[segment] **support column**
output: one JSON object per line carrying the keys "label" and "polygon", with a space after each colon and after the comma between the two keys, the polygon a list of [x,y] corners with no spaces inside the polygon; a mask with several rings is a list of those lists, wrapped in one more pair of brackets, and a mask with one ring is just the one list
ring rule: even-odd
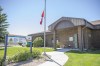
{"label": "support column", "polygon": [[89,45],[88,40],[88,32],[86,27],[86,38],[85,36],[86,42],[86,48],[87,50]]}
{"label": "support column", "polygon": [[55,51],[56,49],[56,31],[54,29],[53,34],[53,44]]}
{"label": "support column", "polygon": [[83,50],[83,36],[82,27],[80,25],[78,28],[78,38],[79,48],[82,52]]}

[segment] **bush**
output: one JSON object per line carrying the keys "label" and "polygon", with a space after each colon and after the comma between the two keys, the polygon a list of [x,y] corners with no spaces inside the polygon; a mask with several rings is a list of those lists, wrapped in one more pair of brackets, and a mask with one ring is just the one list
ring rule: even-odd
{"label": "bush", "polygon": [[61,43],[59,41],[56,45],[57,48],[60,48]]}
{"label": "bush", "polygon": [[100,48],[96,48],[92,47],[89,49],[92,51],[100,50]]}
{"label": "bush", "polygon": [[26,47],[30,47],[30,44],[27,43]]}
{"label": "bush", "polygon": [[40,51],[36,50],[31,53],[28,51],[22,52],[15,55],[11,58],[8,59],[8,63],[13,62],[17,62],[24,61],[30,59],[36,58],[40,57],[41,53]]}
{"label": "bush", "polygon": [[2,66],[3,62],[3,58],[0,57],[0,66]]}
{"label": "bush", "polygon": [[32,57],[35,58],[36,58],[40,57],[41,53],[39,50],[34,50],[32,53]]}
{"label": "bush", "polygon": [[23,52],[25,53],[20,53],[17,55],[16,55],[12,58],[14,62],[15,61],[16,62],[23,61],[27,60],[27,53]]}
{"label": "bush", "polygon": [[23,43],[21,42],[18,43],[21,47]]}
{"label": "bush", "polygon": [[33,44],[34,47],[43,47],[43,40],[36,40],[38,41],[34,41]]}

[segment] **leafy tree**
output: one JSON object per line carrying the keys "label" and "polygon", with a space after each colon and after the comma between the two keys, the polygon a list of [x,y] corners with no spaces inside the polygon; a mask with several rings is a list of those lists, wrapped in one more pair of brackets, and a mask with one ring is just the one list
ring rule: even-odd
{"label": "leafy tree", "polygon": [[4,38],[5,34],[9,33],[7,31],[8,26],[9,26],[8,22],[6,22],[7,18],[7,15],[1,11],[3,11],[3,10],[0,5],[0,42],[3,42],[4,40]]}

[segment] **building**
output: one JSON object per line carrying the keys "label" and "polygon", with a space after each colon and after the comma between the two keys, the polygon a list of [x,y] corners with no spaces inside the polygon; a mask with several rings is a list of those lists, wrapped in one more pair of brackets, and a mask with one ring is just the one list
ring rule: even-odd
{"label": "building", "polygon": [[23,43],[22,44],[24,47],[27,43],[26,38],[26,36],[17,35],[9,34],[8,37],[8,45],[12,46],[19,45],[19,43]]}
{"label": "building", "polygon": [[[46,46],[51,47],[55,47],[58,42],[60,45],[60,47],[65,48],[78,48],[82,50],[85,49],[96,48],[100,48],[100,20],[95,21],[91,22],[89,22],[85,19],[81,18],[66,17],[62,17],[50,25],[48,27],[48,31],[46,31]],[[32,37],[33,42],[36,37],[42,37],[43,39],[43,32],[39,32],[41,33],[31,34],[29,35],[32,36]]]}

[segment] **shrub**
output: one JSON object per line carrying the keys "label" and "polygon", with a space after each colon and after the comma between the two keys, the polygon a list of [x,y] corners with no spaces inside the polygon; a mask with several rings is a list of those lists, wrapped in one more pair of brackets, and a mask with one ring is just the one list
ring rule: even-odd
{"label": "shrub", "polygon": [[90,50],[93,51],[100,50],[100,48],[91,47]]}
{"label": "shrub", "polygon": [[18,43],[21,47],[23,43],[21,42]]}
{"label": "shrub", "polygon": [[34,47],[43,47],[43,40],[36,40],[38,41],[34,41],[33,44]]}
{"label": "shrub", "polygon": [[13,59],[13,61],[17,62],[22,61],[23,61],[27,60],[26,56],[28,55],[24,55],[27,53],[19,53],[19,54],[14,56]]}
{"label": "shrub", "polygon": [[59,41],[56,45],[57,48],[60,48],[61,43]]}
{"label": "shrub", "polygon": [[30,44],[27,43],[26,47],[30,47]]}
{"label": "shrub", "polygon": [[11,58],[8,59],[8,63],[13,62],[17,62],[24,61],[30,59],[36,58],[40,57],[41,53],[42,52],[36,50],[31,53],[29,51],[21,52],[15,55]]}
{"label": "shrub", "polygon": [[3,58],[1,57],[0,57],[0,66],[2,66],[3,62]]}
{"label": "shrub", "polygon": [[39,50],[34,50],[32,53],[32,57],[35,58],[36,58],[40,57],[41,53]]}

